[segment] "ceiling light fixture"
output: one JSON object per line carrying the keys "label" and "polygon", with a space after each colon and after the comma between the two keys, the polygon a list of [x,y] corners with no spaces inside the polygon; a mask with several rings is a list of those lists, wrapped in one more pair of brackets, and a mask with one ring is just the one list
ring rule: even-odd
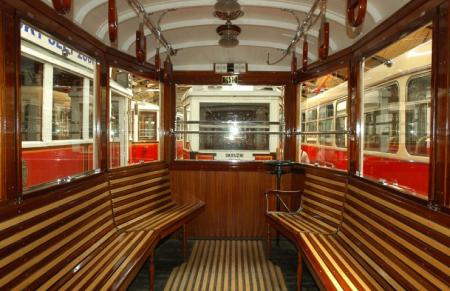
{"label": "ceiling light fixture", "polygon": [[242,10],[241,9],[241,7],[237,0],[218,0],[214,7],[215,11],[222,13],[231,13]]}
{"label": "ceiling light fixture", "polygon": [[217,33],[222,37],[219,41],[219,45],[225,48],[230,48],[235,47],[239,45],[239,41],[236,37],[241,33],[241,29],[239,26],[235,25],[232,24],[231,21],[227,21],[225,25],[221,25],[216,29]]}

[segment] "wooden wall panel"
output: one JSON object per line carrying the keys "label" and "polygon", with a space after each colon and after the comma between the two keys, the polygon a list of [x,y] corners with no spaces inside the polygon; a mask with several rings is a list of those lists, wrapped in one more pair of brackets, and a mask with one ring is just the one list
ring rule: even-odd
{"label": "wooden wall panel", "polygon": [[[266,190],[273,189],[276,185],[274,176],[264,171],[253,172],[245,171],[204,171],[172,170],[171,175],[171,182],[174,199],[183,202],[189,202],[198,199],[203,200],[206,204],[205,211],[188,225],[188,235],[198,237],[232,237],[236,238],[251,237],[264,237],[266,230],[265,218],[264,216],[266,205],[264,194]],[[287,174],[282,177],[282,189],[291,189],[291,174]]]}

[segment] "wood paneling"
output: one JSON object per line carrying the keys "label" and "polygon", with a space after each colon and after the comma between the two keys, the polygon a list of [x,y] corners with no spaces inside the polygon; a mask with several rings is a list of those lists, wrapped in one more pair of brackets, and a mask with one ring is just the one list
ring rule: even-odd
{"label": "wood paneling", "polygon": [[[206,171],[172,170],[171,175],[172,191],[174,198],[180,202],[192,202],[200,199],[206,203],[205,211],[188,225],[188,235],[198,237],[264,237],[266,232],[265,214],[266,208],[265,191],[275,187],[275,177],[268,172],[264,171],[253,172],[241,171]],[[282,189],[290,189],[291,181],[291,174],[287,174],[282,177]]]}
{"label": "wood paneling", "polygon": [[0,32],[0,58],[1,66],[0,73],[1,77],[0,114],[1,127],[0,131],[1,139],[1,151],[2,155],[1,162],[1,193],[0,200],[7,199],[13,199],[21,191],[20,186],[21,181],[20,156],[20,151],[17,145],[20,141],[20,134],[18,134],[19,122],[16,112],[20,109],[15,98],[18,89],[17,85],[18,77],[18,60],[20,53],[20,48],[18,39],[21,35],[10,32],[19,31],[19,27],[16,15],[15,10],[4,4],[1,7]]}

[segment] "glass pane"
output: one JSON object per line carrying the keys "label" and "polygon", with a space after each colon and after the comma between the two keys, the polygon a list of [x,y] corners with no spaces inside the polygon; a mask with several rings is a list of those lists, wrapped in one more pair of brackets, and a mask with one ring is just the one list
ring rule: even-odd
{"label": "glass pane", "polygon": [[20,69],[21,93],[22,168],[24,192],[31,191],[31,187],[40,186],[49,183],[54,183],[63,178],[77,176],[91,172],[97,168],[97,154],[95,149],[93,125],[95,109],[95,60],[63,43],[46,33],[26,23],[21,23],[21,65]]}
{"label": "glass pane", "polygon": [[110,145],[110,167],[112,168],[159,160],[159,150],[160,152],[158,131],[160,124],[160,91],[159,82],[142,77],[117,68],[110,68],[110,137],[109,141]]}
{"label": "glass pane", "polygon": [[412,155],[425,156],[430,156],[430,147],[431,137],[430,133],[431,125],[431,74],[427,74],[427,75],[411,77],[408,83],[406,110],[406,120],[405,127],[406,139],[405,143],[407,151]]}
{"label": "glass pane", "polygon": [[283,88],[276,87],[254,86],[190,86],[178,85],[177,90],[177,111],[184,116],[177,116],[177,130],[181,130],[183,134],[177,134],[177,159],[192,160],[270,160],[282,157],[283,149],[283,139],[279,133],[284,130],[283,97]]}
{"label": "glass pane", "polygon": [[22,141],[42,141],[42,106],[43,84],[43,74],[44,63],[22,56],[21,61],[21,70],[20,74],[21,84],[21,125]]}
{"label": "glass pane", "polygon": [[301,133],[298,138],[300,146],[298,150],[298,160],[303,163],[309,163],[318,166],[333,168],[341,170],[347,170],[347,134],[336,134],[335,131],[342,130],[346,130],[347,116],[346,118],[347,106],[346,102],[348,87],[347,83],[348,75],[347,69],[341,69],[329,74],[302,83],[299,88],[300,98],[300,117]]}
{"label": "glass pane", "polygon": [[82,139],[83,115],[83,82],[83,78],[57,68],[54,68],[53,73],[53,85],[52,134],[53,140]]}
{"label": "glass pane", "polygon": [[395,153],[398,151],[399,137],[399,88],[397,83],[383,86],[367,91],[364,100],[365,131],[364,132],[364,149],[368,151],[376,151],[388,153]]}
{"label": "glass pane", "polygon": [[376,180],[383,184],[424,198],[428,196],[431,116],[431,56],[432,50],[431,43],[432,29],[431,25],[427,25],[378,52],[364,62],[364,69],[363,78],[364,88],[362,104],[363,115],[363,159],[361,159],[361,174],[365,177]]}

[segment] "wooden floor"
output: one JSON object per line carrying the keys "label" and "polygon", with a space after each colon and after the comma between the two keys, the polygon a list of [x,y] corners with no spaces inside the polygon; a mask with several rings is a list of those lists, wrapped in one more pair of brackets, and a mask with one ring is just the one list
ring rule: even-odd
{"label": "wooden floor", "polygon": [[242,291],[246,290],[253,291],[276,290],[287,291],[286,285],[280,268],[267,259],[264,254],[263,241],[258,241],[202,240],[194,243],[192,254],[187,262],[178,267],[174,268],[164,289],[166,291],[191,290],[231,290]]}
{"label": "wooden floor", "polygon": [[[183,261],[180,249],[180,242],[176,240],[169,240],[162,243],[156,250],[155,263],[155,291],[170,290],[202,290],[201,284],[196,285],[191,283],[200,281],[200,277],[203,282],[210,280],[206,283],[206,290],[252,290],[253,283],[252,278],[259,279],[265,268],[278,269],[273,275],[277,276],[278,282],[282,281],[285,285],[270,285],[272,289],[268,288],[268,282],[272,282],[273,276],[265,280],[264,286],[256,282],[257,287],[263,286],[267,288],[254,288],[253,290],[296,290],[296,263],[297,259],[295,249],[287,240],[281,240],[278,247],[274,242],[269,262],[265,257],[265,241],[220,241],[194,240],[189,241],[190,256],[187,263]],[[229,289],[225,289],[225,267],[222,267],[222,279],[218,279],[219,265],[225,266],[226,262],[226,249],[232,257],[233,243],[235,248],[234,271],[234,279],[241,278],[242,286],[244,286],[244,282],[250,282],[247,288],[238,289],[239,283],[233,289],[228,282]],[[146,264],[128,290],[135,291],[148,290],[148,267]],[[305,270],[303,278],[303,290],[312,291],[318,290],[310,274]],[[185,277],[185,284],[191,282],[186,288],[178,288]],[[221,288],[215,288],[211,282],[221,282]],[[241,265],[238,259],[239,248],[241,252]],[[245,272],[244,257],[246,258],[247,280]],[[230,256],[228,266],[228,271],[232,268]],[[223,248],[223,255],[220,261],[220,253]],[[212,261],[215,261],[215,272],[213,268]],[[228,277],[230,283],[231,277],[230,270]],[[241,271],[238,275],[239,265],[241,266]],[[176,283],[177,277],[182,279]],[[247,251],[252,249],[252,255]],[[214,255],[217,248],[218,255]],[[261,271],[258,273],[258,264]],[[207,267],[208,259],[209,258],[209,267]],[[217,276],[211,276],[212,272]],[[282,279],[278,277],[282,273]],[[253,266],[255,272],[251,271]],[[243,248],[245,243],[247,247]]]}

